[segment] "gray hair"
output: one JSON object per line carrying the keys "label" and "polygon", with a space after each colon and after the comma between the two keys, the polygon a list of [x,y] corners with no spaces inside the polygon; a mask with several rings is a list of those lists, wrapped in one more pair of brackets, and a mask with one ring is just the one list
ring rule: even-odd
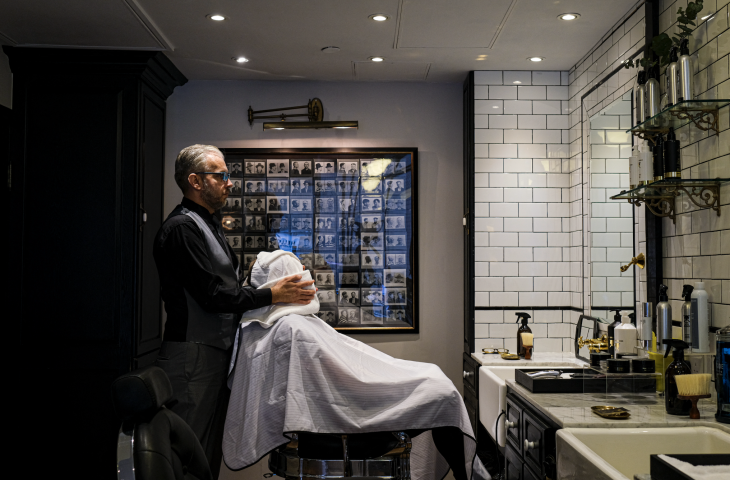
{"label": "gray hair", "polygon": [[224,155],[216,146],[196,144],[182,149],[176,159],[174,177],[177,184],[184,194],[190,187],[188,180],[189,175],[196,172],[207,171],[208,159],[210,155],[218,156],[223,159]]}

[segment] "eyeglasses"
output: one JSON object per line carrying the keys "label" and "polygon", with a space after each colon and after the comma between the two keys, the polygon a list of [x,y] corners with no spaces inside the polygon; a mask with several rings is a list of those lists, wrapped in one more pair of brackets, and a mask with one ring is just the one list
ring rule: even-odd
{"label": "eyeglasses", "polygon": [[228,172],[193,172],[193,173],[198,175],[202,174],[221,175],[222,177],[223,182],[227,182],[228,181],[230,177],[230,173]]}

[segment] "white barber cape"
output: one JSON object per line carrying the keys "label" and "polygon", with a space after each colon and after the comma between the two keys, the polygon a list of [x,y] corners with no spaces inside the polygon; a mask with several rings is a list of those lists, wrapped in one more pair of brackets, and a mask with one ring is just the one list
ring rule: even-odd
{"label": "white barber cape", "polygon": [[[397,359],[341,334],[309,312],[310,306],[277,305],[251,311],[244,315],[239,331],[229,383],[231,391],[223,442],[224,460],[229,469],[239,470],[255,463],[275,448],[288,442],[288,432],[300,432],[347,434],[454,426],[464,433],[465,466],[470,479],[491,478],[475,454],[476,443],[462,398],[451,382],[436,365]],[[411,475],[414,480],[441,480],[450,468],[435,446],[429,430],[414,438],[411,459]],[[301,271],[301,264],[288,252],[262,252],[252,274],[253,284],[263,287],[272,281]],[[295,314],[289,309],[302,309]],[[287,308],[281,316],[280,308]]]}

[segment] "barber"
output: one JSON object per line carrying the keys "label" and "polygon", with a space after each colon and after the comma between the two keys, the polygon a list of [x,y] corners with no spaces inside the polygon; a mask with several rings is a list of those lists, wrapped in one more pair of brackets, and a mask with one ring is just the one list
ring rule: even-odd
{"label": "barber", "polygon": [[218,477],[222,456],[222,438],[229,394],[226,382],[234,333],[243,312],[281,302],[306,305],[313,299],[315,290],[305,290],[313,281],[297,283],[302,276],[285,278],[270,289],[243,288],[244,272],[224,235],[219,210],[224,205],[232,187],[223,154],[215,146],[193,145],[182,150],[176,159],[174,177],[184,197],[164,222],[155,238],[153,252],[161,283],[161,292],[167,314],[163,341],[156,362],[167,374],[172,383],[174,404],[170,408],[190,425],[203,446],[214,478]]}

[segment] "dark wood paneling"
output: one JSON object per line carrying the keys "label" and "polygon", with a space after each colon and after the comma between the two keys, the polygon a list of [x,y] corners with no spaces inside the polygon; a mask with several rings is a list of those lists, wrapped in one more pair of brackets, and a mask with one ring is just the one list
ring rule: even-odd
{"label": "dark wood paneling", "polygon": [[475,351],[474,293],[475,289],[474,260],[474,184],[475,155],[474,150],[474,71],[468,74],[463,86],[463,212],[465,223],[463,231],[464,259],[464,352],[470,354]]}

